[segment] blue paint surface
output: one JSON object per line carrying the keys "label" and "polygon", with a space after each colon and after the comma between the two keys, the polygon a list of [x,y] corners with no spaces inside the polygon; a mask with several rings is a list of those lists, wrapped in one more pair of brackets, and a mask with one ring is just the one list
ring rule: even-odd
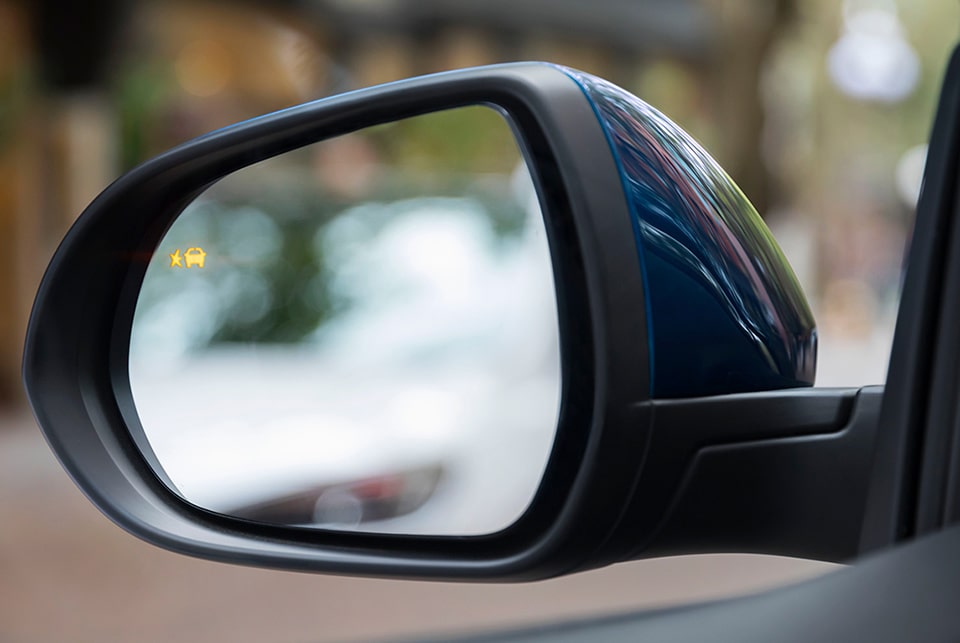
{"label": "blue paint surface", "polygon": [[699,145],[668,118],[633,95],[601,79],[580,72],[564,69],[584,90],[604,128],[619,167],[634,226],[641,269],[644,279],[651,364],[651,397],[674,398],[808,386],[813,385],[816,362],[816,325],[797,279],[765,224],[735,183]]}

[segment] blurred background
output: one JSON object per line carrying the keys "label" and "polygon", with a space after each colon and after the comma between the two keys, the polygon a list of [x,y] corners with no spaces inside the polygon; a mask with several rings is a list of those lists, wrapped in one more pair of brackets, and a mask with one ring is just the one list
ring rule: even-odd
{"label": "blurred background", "polygon": [[715,556],[641,562],[524,587],[479,587],[318,577],[225,567],[155,550],[114,528],[82,499],[47,450],[24,406],[18,372],[23,333],[36,286],[55,245],[84,206],[117,175],[170,146],[231,122],[346,90],[433,71],[512,60],[539,59],[568,65],[612,80],[660,109],[701,142],[740,185],[779,239],[811,300],[821,333],[818,385],[857,385],[883,382],[900,282],[940,79],[960,27],[960,3],[926,0],[594,0],[588,3],[569,0],[289,0],[282,2],[200,2],[95,0],[83,3],[0,1],[0,640],[167,640],[179,635],[196,640],[343,640],[455,631],[666,604],[753,589],[823,571],[830,566],[764,557]]}

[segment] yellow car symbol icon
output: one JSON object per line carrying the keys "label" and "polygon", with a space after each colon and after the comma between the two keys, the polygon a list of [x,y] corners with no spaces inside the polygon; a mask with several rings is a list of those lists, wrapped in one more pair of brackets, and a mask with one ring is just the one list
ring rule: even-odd
{"label": "yellow car symbol icon", "polygon": [[206,253],[200,247],[191,247],[184,252],[183,256],[185,260],[186,268],[189,268],[193,266],[200,268],[204,267]]}

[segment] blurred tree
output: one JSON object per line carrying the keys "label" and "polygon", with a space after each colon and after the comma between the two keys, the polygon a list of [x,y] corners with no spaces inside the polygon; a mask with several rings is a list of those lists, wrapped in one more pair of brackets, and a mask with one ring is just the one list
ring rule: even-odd
{"label": "blurred tree", "polygon": [[764,161],[762,146],[766,115],[761,89],[761,83],[772,49],[792,22],[795,11],[793,0],[708,0],[707,4],[716,15],[719,34],[716,53],[707,61],[704,70],[709,91],[713,124],[718,137],[717,159],[750,199],[761,215],[765,216],[778,198],[775,180]]}
{"label": "blurred tree", "polygon": [[30,141],[20,126],[27,115],[29,94],[30,54],[27,33],[27,15],[23,7],[0,1],[0,406],[11,403],[19,397],[19,359],[31,281],[24,279],[25,257],[23,242],[28,224],[23,215],[29,207],[27,191],[25,187],[27,165],[31,165]]}

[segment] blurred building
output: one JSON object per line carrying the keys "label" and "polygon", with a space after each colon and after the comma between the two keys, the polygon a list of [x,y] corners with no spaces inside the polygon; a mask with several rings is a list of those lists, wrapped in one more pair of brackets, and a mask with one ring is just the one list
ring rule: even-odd
{"label": "blurred building", "polygon": [[[41,271],[59,238],[87,202],[121,171],[174,144],[236,120],[347,89],[440,70],[512,60],[543,59],[587,70],[645,93],[681,94],[686,113],[673,116],[696,131],[701,120],[726,122],[708,130],[722,133],[716,142],[722,160],[761,204],[766,191],[764,172],[759,162],[757,118],[762,113],[756,83],[766,48],[786,14],[755,7],[746,12],[742,3],[663,0],[580,3],[570,0],[533,0],[528,2],[440,0],[401,2],[325,0],[276,3],[121,2],[104,0],[73,6],[47,1],[34,4],[0,3],[0,65],[4,102],[0,162],[13,168],[0,179],[0,201],[4,227],[0,297],[6,313],[0,332],[0,400],[16,400],[20,345],[28,308]],[[716,55],[728,40],[739,43],[736,59]]]}
{"label": "blurred building", "polygon": [[[0,404],[19,400],[19,358],[29,307],[43,268],[57,242],[85,204],[122,171],[175,144],[234,121],[348,89],[433,71],[512,60],[539,59],[565,64],[611,79],[658,107],[702,142],[776,228],[791,231],[785,245],[817,307],[821,291],[846,329],[850,316],[863,315],[870,327],[874,310],[895,297],[901,250],[913,204],[898,198],[893,175],[905,152],[925,142],[942,68],[954,36],[958,7],[928,0],[908,4],[891,0],[817,0],[801,3],[790,0],[501,0],[287,0],[283,2],[139,0],[97,0],[81,4],[0,0],[0,308]],[[827,62],[835,45],[849,34],[838,68],[859,88],[857,42],[913,48],[917,58],[916,78],[896,100],[880,104],[865,95],[846,95]],[[874,232],[854,253],[841,241],[862,227]]]}

